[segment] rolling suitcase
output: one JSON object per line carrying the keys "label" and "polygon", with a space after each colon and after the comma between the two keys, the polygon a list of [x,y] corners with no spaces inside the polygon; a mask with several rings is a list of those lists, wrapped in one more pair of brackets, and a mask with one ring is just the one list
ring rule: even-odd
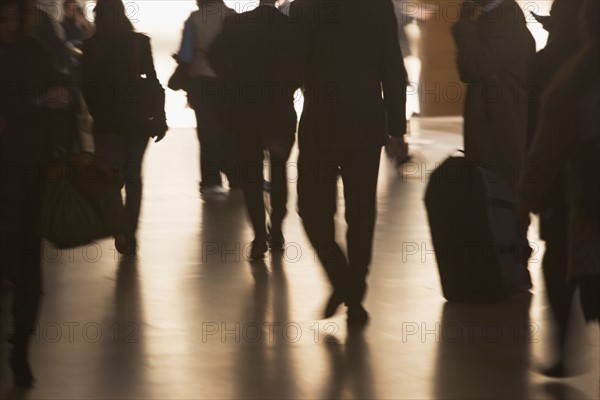
{"label": "rolling suitcase", "polygon": [[464,157],[448,157],[432,174],[426,190],[425,200],[432,239],[444,297],[449,301],[476,303],[490,302],[500,300],[510,292],[516,290],[526,271],[518,255],[519,244],[513,194],[505,182],[496,174],[466,161]]}

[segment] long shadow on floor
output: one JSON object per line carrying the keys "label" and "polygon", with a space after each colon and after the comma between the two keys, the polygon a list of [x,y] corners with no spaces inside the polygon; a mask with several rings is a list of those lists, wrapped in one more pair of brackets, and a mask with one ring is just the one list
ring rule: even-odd
{"label": "long shadow on floor", "polygon": [[444,304],[440,326],[436,330],[439,342],[437,356],[433,398],[440,399],[530,398],[528,377],[530,360],[530,345],[539,339],[539,326],[529,321],[529,310],[531,302],[531,294],[524,294],[501,303],[487,304],[458,304],[449,302]]}

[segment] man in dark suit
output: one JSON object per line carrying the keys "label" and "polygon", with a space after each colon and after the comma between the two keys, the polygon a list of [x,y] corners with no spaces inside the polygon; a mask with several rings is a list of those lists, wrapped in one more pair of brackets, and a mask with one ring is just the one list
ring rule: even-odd
{"label": "man in dark suit", "polygon": [[[333,292],[324,311],[325,318],[333,315],[344,301],[348,307],[348,324],[365,324],[369,317],[362,304],[366,289],[366,277],[371,259],[376,210],[376,191],[381,151],[386,142],[399,158],[407,151],[403,136],[406,131],[405,109],[407,78],[397,34],[397,23],[392,3],[388,0],[364,1],[327,1],[298,0],[291,4],[290,15],[293,26],[294,44],[289,68],[297,67],[298,78],[304,88],[305,103],[299,129],[299,158],[298,201],[299,212],[309,239],[316,250],[333,287]],[[335,241],[334,215],[338,204],[336,195],[338,176],[343,180],[346,216],[347,226],[347,257]]]}
{"label": "man in dark suit", "polygon": [[[293,87],[288,84],[287,72],[282,67],[282,59],[289,40],[289,20],[275,6],[275,0],[261,0],[260,5],[252,11],[226,17],[222,31],[213,44],[209,52],[209,61],[226,85],[224,96],[226,111],[232,130],[237,136],[241,169],[241,178],[247,207],[255,235],[250,255],[253,260],[262,259],[267,249],[267,241],[272,249],[282,249],[284,242],[282,223],[286,214],[287,188],[286,163],[295,139],[296,115],[293,103]],[[267,230],[263,194],[263,165],[264,149],[269,153],[271,177],[271,211],[269,225]]]}

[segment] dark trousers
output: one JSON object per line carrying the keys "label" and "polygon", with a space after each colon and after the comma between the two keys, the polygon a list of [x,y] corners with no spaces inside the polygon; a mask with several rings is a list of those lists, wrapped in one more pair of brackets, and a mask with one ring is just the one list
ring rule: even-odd
{"label": "dark trousers", "polygon": [[134,240],[138,226],[143,192],[142,165],[144,155],[148,145],[149,139],[142,136],[130,136],[107,134],[95,135],[95,144],[97,153],[100,160],[104,165],[117,168],[122,172],[126,197],[124,206],[125,222],[124,234],[128,240]]}
{"label": "dark trousers", "polygon": [[[563,202],[558,201],[546,208],[540,215],[540,234],[546,245],[543,261],[543,275],[545,283],[548,301],[554,317],[558,326],[559,344],[562,350],[565,344],[568,328],[571,305],[574,292],[574,286],[567,283],[568,256],[568,239],[567,208]],[[564,195],[560,192],[555,192],[559,199]]]}
{"label": "dark trousers", "polygon": [[[298,162],[299,175],[298,180],[298,207],[308,238],[315,249],[335,291],[342,295],[349,307],[360,305],[367,290],[366,279],[372,254],[372,246],[376,214],[376,194],[381,148],[374,145],[372,148],[356,149],[331,152],[325,154],[308,151],[301,149]],[[347,258],[335,241],[335,226],[334,217],[337,205],[337,191],[338,175],[343,181],[345,205],[345,217],[348,227],[346,236],[347,242]]]}
{"label": "dark trousers", "polygon": [[270,177],[271,183],[270,197],[271,209],[269,225],[272,232],[279,232],[287,212],[288,189],[287,184],[287,162],[295,139],[293,133],[275,143],[264,143],[259,134],[254,132],[246,134],[240,134],[239,141],[240,145],[239,151],[242,187],[244,192],[246,206],[253,228],[256,240],[264,241],[267,237],[263,184],[263,171],[264,153],[266,150],[269,154]]}
{"label": "dark trousers", "polygon": [[35,332],[35,326],[40,303],[42,286],[41,253],[41,238],[33,234],[9,232],[0,232],[0,261],[2,277],[7,279],[15,285],[15,294],[12,309],[13,321],[15,327],[13,341],[16,351],[20,357],[27,357],[28,346],[31,335]]}
{"label": "dark trousers", "polygon": [[206,77],[194,78],[189,95],[189,101],[194,109],[197,123],[197,133],[200,146],[200,163],[201,187],[208,187],[222,184],[221,171],[226,174],[230,184],[234,186],[240,182],[234,166],[236,159],[234,138],[226,128],[224,120],[224,107],[221,95],[221,82],[218,78]]}

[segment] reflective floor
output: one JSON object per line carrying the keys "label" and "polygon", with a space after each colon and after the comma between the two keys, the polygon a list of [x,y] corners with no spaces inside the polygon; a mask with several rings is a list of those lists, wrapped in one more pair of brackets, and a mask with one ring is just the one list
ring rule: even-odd
{"label": "reflective floor", "polygon": [[[501,398],[506,399],[597,399],[599,395],[599,327],[584,325],[578,313],[574,322],[582,333],[574,340],[572,364],[579,367],[579,375],[561,380],[545,378],[537,371],[552,361],[551,342],[553,332],[540,271],[543,244],[538,241],[534,226],[529,234],[537,246],[530,265],[534,281],[533,293],[499,304],[479,306],[446,304],[442,297],[422,199],[427,178],[440,160],[461,146],[461,119],[413,119],[411,139],[415,162],[398,171],[383,159],[379,184],[379,210],[373,263],[366,306],[373,320],[363,332],[347,332],[343,313],[328,321],[318,317],[329,290],[328,283],[307,242],[295,210],[295,166],[290,164],[291,195],[285,229],[288,246],[283,254],[252,265],[246,259],[251,234],[240,193],[217,201],[202,201],[197,194],[197,146],[194,130],[172,130],[164,142],[150,147],[145,162],[145,195],[139,239],[141,248],[137,262],[119,260],[110,240],[66,252],[46,247],[44,296],[37,337],[32,349],[32,362],[37,381],[35,389],[24,391],[12,389],[6,354],[7,300],[11,290],[3,290],[3,324],[0,392],[3,398],[56,399],[344,398],[357,399]],[[340,199],[338,222],[340,239],[344,238],[343,203]]]}

